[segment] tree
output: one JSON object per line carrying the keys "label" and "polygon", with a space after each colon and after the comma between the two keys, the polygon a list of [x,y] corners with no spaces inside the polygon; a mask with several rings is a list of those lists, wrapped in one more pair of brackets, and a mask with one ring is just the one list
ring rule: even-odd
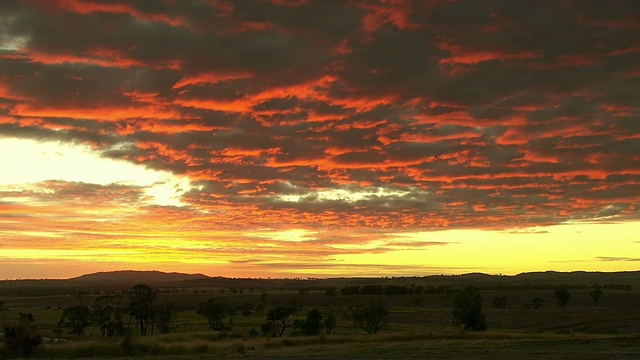
{"label": "tree", "polygon": [[101,333],[102,337],[105,337],[109,325],[111,321],[112,312],[112,308],[110,300],[111,297],[108,295],[97,297],[91,308],[91,316],[93,321],[98,327]]}
{"label": "tree", "polygon": [[563,288],[564,289],[559,289],[555,291],[555,295],[557,299],[557,304],[564,310],[568,303],[570,299],[571,295],[568,290]]}
{"label": "tree", "polygon": [[172,323],[178,311],[172,303],[167,302],[162,305],[158,306],[155,311],[156,319],[160,333],[165,334],[170,332]]}
{"label": "tree", "polygon": [[207,319],[207,321],[212,330],[224,330],[228,328],[224,324],[224,319],[228,313],[229,305],[227,301],[216,301],[215,298],[209,298],[206,302],[199,304],[196,310],[197,314],[198,314]]}
{"label": "tree", "polygon": [[91,311],[88,306],[81,305],[77,305],[79,306],[69,307],[64,309],[62,316],[59,322],[59,326],[64,326],[68,328],[72,334],[79,335],[83,334],[85,329],[90,325],[91,315]]}
{"label": "tree", "polygon": [[454,308],[452,313],[456,324],[463,325],[465,329],[479,331],[483,331],[487,329],[487,321],[486,316],[482,311],[482,298],[479,292],[479,289],[473,286],[470,286],[465,289],[458,292],[454,299]]}
{"label": "tree", "polygon": [[4,301],[0,300],[0,311],[2,311],[4,309],[5,303]]}
{"label": "tree", "polygon": [[357,325],[369,334],[375,334],[384,328],[388,323],[388,318],[390,310],[386,303],[382,301],[372,301],[367,305],[358,306],[352,309],[351,314],[355,325]]}
{"label": "tree", "polygon": [[124,309],[119,304],[118,297],[116,296],[105,295],[103,296],[97,297],[91,308],[91,319],[98,327],[101,333],[102,337],[109,336],[120,335],[124,335],[124,322],[123,317]]}
{"label": "tree", "polygon": [[301,329],[302,333],[306,335],[318,335],[321,331],[323,327],[323,317],[322,312],[318,309],[312,309],[307,312],[306,316],[306,320],[302,321],[296,326]]}
{"label": "tree", "polygon": [[297,313],[296,307],[290,306],[280,306],[272,309],[268,311],[267,318],[267,322],[262,326],[263,332],[267,332],[274,331],[281,338],[286,328],[290,326],[292,322],[291,317]]}
{"label": "tree", "polygon": [[593,300],[597,308],[599,306],[599,302],[600,300],[603,296],[603,292],[599,286],[596,286],[593,291],[591,291],[589,295]]}
{"label": "tree", "polygon": [[3,329],[4,333],[4,341],[8,349],[12,351],[20,352],[23,357],[29,357],[36,351],[37,347],[41,344],[43,339],[41,335],[35,331],[33,324],[36,321],[31,313],[20,313],[18,323],[6,325]]}
{"label": "tree", "polygon": [[327,305],[322,313],[322,320],[324,325],[325,333],[328,334],[334,333],[336,328],[339,314],[339,309],[334,305]]}
{"label": "tree", "polygon": [[135,318],[139,327],[141,337],[142,336],[146,336],[149,326],[153,321],[153,309],[152,304],[157,300],[157,295],[150,286],[143,284],[139,284],[132,287],[129,293],[130,302],[129,307],[131,316]]}

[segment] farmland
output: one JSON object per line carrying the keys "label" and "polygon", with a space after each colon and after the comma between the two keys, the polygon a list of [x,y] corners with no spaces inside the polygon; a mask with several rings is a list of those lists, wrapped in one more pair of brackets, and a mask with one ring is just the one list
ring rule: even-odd
{"label": "farmland", "polygon": [[[331,358],[517,358],[640,358],[640,290],[637,273],[588,274],[542,273],[519,282],[512,278],[475,274],[471,276],[380,279],[235,279],[186,277],[175,279],[158,274],[153,279],[141,273],[126,281],[111,277],[115,281],[85,279],[77,281],[26,280],[0,283],[0,300],[4,305],[0,315],[0,326],[17,322],[19,313],[31,313],[34,320],[32,327],[46,339],[33,355],[37,358],[116,358],[124,356],[163,358],[206,358],[212,356],[266,358],[296,357]],[[103,337],[96,324],[89,325],[81,335],[71,334],[68,328],[58,324],[65,309],[76,306],[92,306],[99,297],[110,296],[125,308],[129,302],[128,290],[139,279],[149,283],[157,297],[156,304],[172,303],[177,311],[168,334],[150,333],[145,336],[137,335],[136,323],[125,316],[125,323],[130,330],[127,336]],[[335,332],[306,335],[291,324],[280,337],[262,332],[269,310],[279,307],[291,307],[297,311],[289,320],[303,322],[311,309],[333,309],[338,316]],[[489,328],[481,332],[465,330],[453,322],[452,307],[457,290],[470,285],[479,287]],[[388,324],[376,334],[368,334],[353,323],[352,309],[378,300],[389,307]],[[232,308],[248,307],[250,311],[229,313],[224,319],[224,329],[212,330],[205,318],[197,314],[197,307],[211,298]],[[572,296],[566,307],[558,306],[554,289],[566,288]],[[596,284],[604,289],[597,307],[590,293]],[[0,346],[0,357],[17,356]],[[506,298],[504,306],[494,306],[495,298]],[[532,299],[540,298],[541,306],[531,307]],[[348,294],[357,287],[358,292]]]}

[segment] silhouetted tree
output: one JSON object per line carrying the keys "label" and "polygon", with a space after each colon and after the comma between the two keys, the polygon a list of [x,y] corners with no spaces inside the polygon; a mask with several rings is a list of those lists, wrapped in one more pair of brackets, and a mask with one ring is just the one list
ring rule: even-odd
{"label": "silhouetted tree", "polygon": [[91,311],[88,306],[81,305],[77,305],[79,306],[69,307],[64,309],[62,316],[59,322],[59,326],[64,326],[68,328],[72,334],[80,335],[83,334],[85,329],[90,325],[91,319]]}
{"label": "silhouetted tree", "polygon": [[264,333],[275,332],[281,338],[286,328],[290,326],[292,322],[291,317],[297,313],[296,307],[290,306],[280,306],[272,309],[268,312],[267,317],[267,322],[263,324],[262,329]]}
{"label": "silhouetted tree", "polygon": [[137,321],[140,331],[140,335],[145,336],[147,333],[149,326],[153,321],[154,314],[153,313],[153,303],[157,300],[157,295],[150,286],[143,284],[139,284],[132,287],[129,293],[130,302],[129,307],[130,313]]}
{"label": "silhouetted tree", "polygon": [[372,301],[367,305],[358,306],[352,309],[351,313],[354,323],[369,334],[375,334],[384,328],[388,323],[388,318],[390,311],[389,307],[383,301],[379,300],[380,301]]}
{"label": "silhouetted tree", "polygon": [[324,325],[325,333],[328,334],[334,333],[336,328],[339,315],[339,309],[334,305],[327,305],[324,309],[322,313],[322,320]]}
{"label": "silhouetted tree", "polygon": [[599,306],[599,302],[600,300],[603,296],[603,292],[599,286],[596,286],[590,293],[589,295],[593,300],[597,308]]}
{"label": "silhouetted tree", "polygon": [[564,289],[559,289],[555,291],[555,295],[557,299],[557,304],[564,310],[568,303],[570,299],[571,295],[568,290],[563,288]]}
{"label": "silhouetted tree", "polygon": [[228,314],[229,306],[228,301],[216,301],[215,298],[209,298],[206,302],[199,304],[196,310],[197,314],[198,314],[207,319],[207,321],[212,330],[224,330],[229,328],[224,325],[224,320]]}
{"label": "silhouetted tree", "polygon": [[165,334],[170,332],[172,323],[173,322],[178,311],[172,303],[167,302],[155,308],[156,320],[160,333]]}
{"label": "silhouetted tree", "polygon": [[124,309],[119,305],[118,296],[105,295],[103,296],[97,297],[91,308],[91,319],[98,327],[101,333],[102,337],[109,336],[120,335],[124,335]]}
{"label": "silhouetted tree", "polygon": [[486,316],[482,311],[482,299],[478,288],[471,286],[457,293],[454,299],[454,308],[452,313],[456,324],[463,325],[465,329],[479,331],[483,331],[487,329],[487,321]]}
{"label": "silhouetted tree", "polygon": [[318,335],[323,327],[322,314],[319,309],[312,309],[307,312],[305,320],[298,323],[297,327],[301,329],[302,333],[306,335]]}
{"label": "silhouetted tree", "polygon": [[4,301],[0,300],[0,311],[2,311],[4,309],[5,303]]}
{"label": "silhouetted tree", "polygon": [[4,335],[4,341],[9,351],[19,352],[24,357],[29,357],[36,351],[37,347],[41,344],[43,339],[41,335],[37,333],[33,324],[36,321],[31,313],[20,313],[18,323],[6,325],[3,329]]}

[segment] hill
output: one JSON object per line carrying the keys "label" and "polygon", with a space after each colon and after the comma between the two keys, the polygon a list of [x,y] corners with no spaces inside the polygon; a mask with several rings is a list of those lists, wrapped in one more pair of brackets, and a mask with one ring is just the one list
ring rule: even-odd
{"label": "hill", "polygon": [[517,275],[492,275],[480,273],[473,273],[457,275],[435,275],[419,277],[351,278],[303,279],[265,279],[212,277],[201,274],[169,273],[158,271],[145,271],[123,270],[124,271],[102,272],[83,275],[75,278],[58,280],[47,279],[37,280],[8,280],[0,281],[0,295],[28,295],[33,296],[63,294],[72,294],[76,292],[126,291],[135,284],[144,283],[159,289],[201,288],[256,289],[325,290],[329,288],[339,289],[346,286],[389,285],[457,288],[472,285],[484,290],[517,289],[546,289],[550,290],[562,287],[577,289],[591,288],[594,284],[613,285],[612,289],[640,289],[640,271],[622,272],[558,272],[554,271],[522,273]]}
{"label": "hill", "polygon": [[214,278],[201,274],[189,274],[173,272],[169,273],[158,271],[146,271],[120,270],[122,271],[104,272],[99,272],[90,274],[86,274],[75,278],[68,279],[67,282],[73,284],[92,284],[107,283],[112,284],[116,283],[122,286],[132,284],[145,283],[151,285],[162,285],[180,282],[209,280]]}

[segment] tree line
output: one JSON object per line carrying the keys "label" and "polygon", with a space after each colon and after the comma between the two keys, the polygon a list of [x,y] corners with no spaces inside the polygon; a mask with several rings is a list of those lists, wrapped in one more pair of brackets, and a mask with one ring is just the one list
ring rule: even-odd
{"label": "tree line", "polygon": [[335,296],[339,294],[344,296],[367,295],[425,295],[446,294],[455,291],[454,286],[442,285],[436,287],[426,286],[418,286],[412,285],[408,286],[396,285],[383,285],[377,284],[375,285],[371,285],[357,286],[359,285],[346,286],[338,290],[335,288],[330,288],[325,291],[325,296]]}

